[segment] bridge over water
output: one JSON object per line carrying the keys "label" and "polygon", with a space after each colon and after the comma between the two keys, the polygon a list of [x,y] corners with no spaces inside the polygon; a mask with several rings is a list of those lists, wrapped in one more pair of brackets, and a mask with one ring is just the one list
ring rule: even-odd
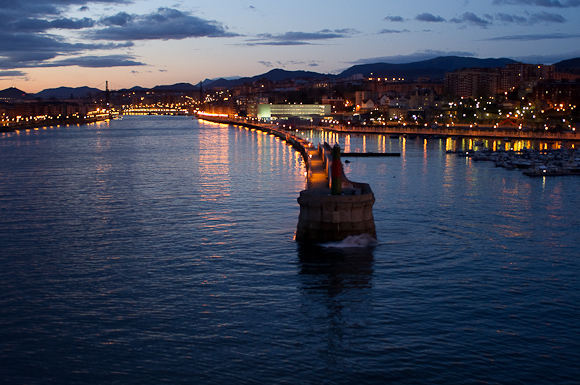
{"label": "bridge over water", "polygon": [[122,113],[125,115],[189,115],[189,110],[182,108],[160,107],[135,107],[133,108],[129,108],[123,109]]}

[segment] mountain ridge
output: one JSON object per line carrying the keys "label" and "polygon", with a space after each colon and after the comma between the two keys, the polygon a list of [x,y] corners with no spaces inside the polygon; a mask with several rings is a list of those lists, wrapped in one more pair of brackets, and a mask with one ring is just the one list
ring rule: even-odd
{"label": "mountain ridge", "polygon": [[[274,82],[279,82],[285,80],[308,79],[344,79],[355,75],[396,78],[404,78],[408,80],[416,80],[420,78],[429,78],[433,80],[442,80],[446,73],[465,68],[488,68],[503,67],[508,64],[518,62],[507,58],[490,58],[482,59],[470,57],[452,56],[443,56],[427,60],[399,64],[379,62],[375,63],[354,65],[338,74],[327,74],[302,70],[290,71],[277,68],[262,74],[249,77],[235,77],[207,79],[201,83],[203,88],[227,88],[242,85],[249,82],[255,82],[263,79]],[[91,93],[104,92],[96,88],[84,86],[75,88],[69,87],[62,87],[47,89],[35,94],[28,94],[13,87],[0,91],[0,98],[37,98],[48,99],[55,98],[59,100],[84,97]],[[149,88],[137,86],[117,91],[149,91],[194,92],[199,90],[200,85],[182,82],[171,85],[159,85]],[[572,58],[554,64],[557,71],[575,74],[580,74],[580,58]]]}

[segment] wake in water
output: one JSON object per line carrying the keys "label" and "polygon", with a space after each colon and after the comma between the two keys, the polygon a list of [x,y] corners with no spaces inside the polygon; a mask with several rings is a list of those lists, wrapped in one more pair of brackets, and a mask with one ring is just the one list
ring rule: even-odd
{"label": "wake in water", "polygon": [[378,243],[377,239],[374,238],[368,234],[363,234],[355,236],[349,236],[343,240],[339,242],[335,242],[327,243],[322,245],[323,247],[332,248],[358,248],[373,247],[377,245]]}

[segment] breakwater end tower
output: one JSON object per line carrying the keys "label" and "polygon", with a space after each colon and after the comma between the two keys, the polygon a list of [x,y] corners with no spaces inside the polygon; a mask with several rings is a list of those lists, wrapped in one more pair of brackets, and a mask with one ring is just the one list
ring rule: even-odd
{"label": "breakwater end tower", "polygon": [[[300,192],[298,200],[300,211],[296,235],[296,240],[300,242],[313,243],[320,243],[341,241],[350,236],[357,236],[366,234],[376,240],[376,230],[372,210],[375,200],[374,194],[368,184],[349,181],[344,173],[340,157],[340,147],[336,144],[332,149],[328,143],[318,145],[318,151],[324,169],[325,183],[316,182],[322,178],[309,178],[307,189]],[[312,169],[312,174],[318,173],[314,163]]]}

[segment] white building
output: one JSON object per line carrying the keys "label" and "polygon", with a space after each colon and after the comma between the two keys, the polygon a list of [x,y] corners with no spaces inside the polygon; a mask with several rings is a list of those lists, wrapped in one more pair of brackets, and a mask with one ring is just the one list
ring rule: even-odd
{"label": "white building", "polygon": [[307,119],[322,118],[331,116],[331,105],[313,104],[259,104],[257,107],[257,119],[268,121],[277,120],[286,120],[290,118]]}

